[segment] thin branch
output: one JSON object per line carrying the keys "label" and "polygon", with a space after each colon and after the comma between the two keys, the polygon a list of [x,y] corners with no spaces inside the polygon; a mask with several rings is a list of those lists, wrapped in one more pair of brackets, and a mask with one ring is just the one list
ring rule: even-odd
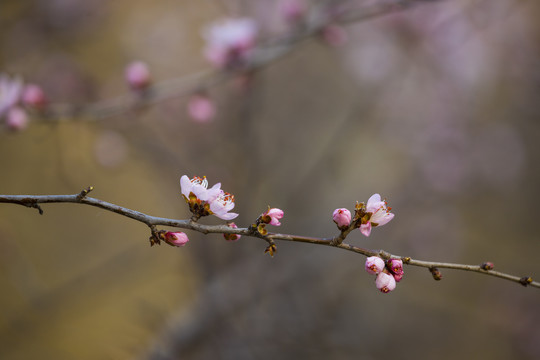
{"label": "thin branch", "polygon": [[88,193],[94,189],[89,187],[79,193],[71,195],[0,195],[0,203],[10,203],[38,209],[42,215],[43,212],[39,204],[56,203],[71,203],[88,205],[96,207],[122,215],[145,224],[150,227],[153,236],[156,232],[156,226],[167,226],[196,231],[205,234],[215,233],[220,234],[236,234],[249,237],[260,238],[272,245],[275,240],[307,243],[335,247],[367,256],[378,256],[386,260],[394,258],[403,260],[404,264],[421,267],[429,269],[435,279],[439,281],[442,276],[438,269],[443,268],[475,272],[508,280],[527,286],[540,288],[540,282],[534,281],[529,276],[520,277],[492,270],[484,264],[473,265],[426,261],[418,260],[403,256],[391,254],[383,250],[371,250],[358,247],[335,240],[344,238],[343,232],[332,238],[321,238],[275,233],[268,233],[264,235],[251,228],[232,228],[226,225],[208,225],[200,224],[192,220],[181,220],[157,217],[149,215],[95,198],[87,197]]}

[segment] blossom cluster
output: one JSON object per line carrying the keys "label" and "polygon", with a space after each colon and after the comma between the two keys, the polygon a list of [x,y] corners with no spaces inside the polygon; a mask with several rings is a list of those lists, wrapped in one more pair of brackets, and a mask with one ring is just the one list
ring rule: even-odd
{"label": "blossom cluster", "polygon": [[373,227],[385,225],[394,218],[394,214],[390,212],[391,208],[387,204],[386,200],[381,200],[381,196],[378,194],[373,194],[368,200],[367,204],[359,203],[356,207],[355,217],[353,219],[350,211],[345,208],[339,208],[333,211],[333,220],[340,230],[347,230],[354,222],[354,226],[359,228],[362,234],[366,236],[369,236]]}
{"label": "blossom cluster", "polygon": [[390,259],[386,261],[377,256],[373,256],[366,259],[365,268],[368,273],[376,275],[375,285],[382,293],[387,293],[395,289],[396,285],[403,277],[404,273],[402,260],[398,259]]}
{"label": "blossom cluster", "polygon": [[19,77],[10,77],[5,74],[0,74],[0,120],[4,120],[7,127],[13,130],[22,130],[26,128],[28,123],[28,117],[26,111],[21,105],[39,110],[42,110],[46,104],[46,98],[41,88],[34,84],[29,84],[25,85]]}
{"label": "blossom cluster", "polygon": [[209,189],[206,177],[194,177],[190,180],[187,175],[183,175],[180,180],[181,192],[185,200],[189,205],[191,211],[197,219],[202,216],[214,215],[223,220],[231,220],[237,217],[239,214],[230,212],[235,207],[234,199],[234,195],[224,191],[221,188],[221,183],[217,183]]}

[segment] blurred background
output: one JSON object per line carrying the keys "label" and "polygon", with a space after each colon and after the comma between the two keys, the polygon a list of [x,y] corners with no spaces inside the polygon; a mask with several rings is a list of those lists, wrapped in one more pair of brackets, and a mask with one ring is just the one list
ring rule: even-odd
{"label": "blurred background", "polygon": [[[220,83],[206,91],[218,110],[212,121],[196,122],[187,113],[188,92],[148,107],[96,121],[83,117],[44,120],[34,116],[24,132],[0,132],[0,194],[74,194],[93,184],[92,196],[155,216],[183,219],[190,217],[178,185],[181,174],[205,176],[236,196],[237,226],[246,227],[269,205],[286,211],[279,232],[330,238],[338,232],[330,216],[336,207],[354,208],[355,201],[365,201],[375,192],[387,198],[397,217],[388,225],[374,230],[368,239],[355,231],[346,239],[351,244],[424,260],[477,264],[491,260],[499,271],[540,278],[540,247],[536,203],[540,198],[540,105],[540,3],[520,0],[450,0],[426,2],[406,11],[348,24],[338,30],[345,41],[332,42],[316,36],[298,45],[290,54],[249,76]],[[147,226],[115,214],[75,204],[44,204],[44,215],[21,206],[0,203],[0,358],[5,359],[379,359],[394,355],[427,359],[483,358],[496,359],[540,359],[540,291],[480,274],[443,270],[443,281],[435,282],[425,268],[405,267],[405,277],[391,294],[379,293],[364,268],[365,257],[336,249],[281,241],[274,259],[263,253],[267,243],[249,237],[230,244],[220,235],[188,234],[191,241],[185,247],[149,246]],[[86,104],[113,98],[128,92],[123,76],[124,66],[135,59],[147,62],[155,82],[205,71],[212,66],[204,59],[202,30],[210,23],[224,17],[241,16],[256,18],[261,36],[272,36],[292,30],[280,11],[283,1],[163,1],[3,0],[0,4],[0,71],[41,85],[52,103]],[[305,0],[309,17],[333,3]],[[348,5],[366,6],[377,1],[347,1]],[[219,219],[201,219],[202,223],[217,224]]]}

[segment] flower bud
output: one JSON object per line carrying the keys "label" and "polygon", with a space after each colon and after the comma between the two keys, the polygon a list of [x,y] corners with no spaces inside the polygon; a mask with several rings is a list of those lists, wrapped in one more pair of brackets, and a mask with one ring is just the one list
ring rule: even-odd
{"label": "flower bud", "polygon": [[375,256],[371,256],[373,257],[369,257],[366,259],[365,268],[366,271],[371,274],[378,274],[383,271],[384,267],[385,269],[385,264],[383,259],[379,257]]}
{"label": "flower bud", "polygon": [[345,208],[340,208],[333,211],[333,221],[337,224],[338,228],[342,229],[346,229],[350,224],[351,220],[351,214],[349,210]]}
{"label": "flower bud", "polygon": [[6,124],[11,130],[17,131],[21,131],[25,129],[28,125],[28,118],[26,112],[22,108],[18,107],[13,107],[7,111]]}
{"label": "flower bud", "polygon": [[380,272],[377,276],[377,277],[375,281],[376,286],[381,292],[386,293],[387,293],[395,289],[396,286],[396,282],[393,276],[384,272]]}
{"label": "flower bud", "polygon": [[491,262],[485,262],[480,265],[480,267],[481,269],[486,270],[493,270],[494,266],[495,265]]}
{"label": "flower bud", "polygon": [[[241,235],[235,234],[223,234],[224,238],[228,241],[236,241],[240,239]],[[236,224],[233,222],[226,224],[231,228],[236,229],[238,228]]]}
{"label": "flower bud", "polygon": [[402,260],[398,259],[391,259],[387,261],[387,266],[390,271],[393,275],[403,275],[403,264]]}
{"label": "flower bud", "polygon": [[191,96],[188,102],[188,113],[192,119],[202,123],[208,122],[214,118],[216,113],[216,109],[214,104],[208,96],[201,94],[196,94]]}
{"label": "flower bud", "polygon": [[47,100],[43,91],[40,86],[33,84],[29,84],[25,86],[22,95],[22,102],[26,105],[30,107],[38,109],[42,109],[46,106]]}
{"label": "flower bud", "polygon": [[141,90],[147,88],[151,82],[151,78],[149,70],[147,66],[144,62],[139,61],[135,61],[126,66],[125,71],[125,78],[129,86],[134,90]]}
{"label": "flower bud", "polygon": [[166,232],[164,236],[165,237],[165,241],[171,245],[175,246],[180,247],[184,246],[189,240],[187,236],[184,232]]}
{"label": "flower bud", "polygon": [[281,224],[279,221],[279,219],[283,218],[284,214],[283,210],[276,208],[271,208],[261,215],[261,218],[264,223],[276,226],[280,226]]}

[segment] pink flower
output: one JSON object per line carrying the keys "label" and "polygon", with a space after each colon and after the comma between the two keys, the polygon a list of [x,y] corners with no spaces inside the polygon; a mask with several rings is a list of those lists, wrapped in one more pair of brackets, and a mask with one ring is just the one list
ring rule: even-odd
{"label": "pink flower", "polygon": [[280,226],[281,224],[279,221],[279,219],[283,218],[284,214],[283,210],[276,208],[271,208],[261,215],[262,222],[272,225],[276,226]]}
{"label": "pink flower", "polygon": [[40,86],[33,84],[27,84],[24,88],[22,95],[22,102],[26,105],[38,109],[43,109],[47,102],[47,100],[43,91]]}
{"label": "pink flower", "polygon": [[16,106],[9,109],[7,113],[6,120],[6,125],[11,129],[16,131],[20,131],[25,129],[28,125],[28,118],[25,111],[21,108]]}
{"label": "pink flower", "polygon": [[233,209],[235,205],[234,202],[234,196],[229,193],[225,192],[221,190],[221,191],[217,197],[213,199],[210,203],[210,209],[213,214],[221,219],[226,220],[231,220],[237,217],[239,215],[236,213],[230,213],[229,211]]}
{"label": "pink flower", "polygon": [[338,228],[343,229],[349,227],[351,220],[351,214],[349,210],[345,208],[339,208],[333,211],[333,221],[337,224]]}
{"label": "pink flower", "polygon": [[[224,238],[228,241],[236,241],[240,239],[241,237],[241,235],[235,234],[223,234]],[[236,229],[238,228],[236,224],[233,222],[226,224],[231,228]]]}
{"label": "pink flower", "polygon": [[181,247],[185,245],[189,240],[187,236],[184,232],[166,232],[165,235],[165,241],[170,244],[174,246]]}
{"label": "pink flower", "polygon": [[383,259],[379,257],[375,256],[371,256],[373,257],[368,257],[366,260],[365,267],[366,271],[371,274],[378,274],[382,272],[385,267],[385,263]]}
{"label": "pink flower", "polygon": [[199,177],[195,177],[191,180],[185,175],[183,175],[180,180],[181,192],[187,202],[190,198],[190,194],[193,194],[198,200],[209,202],[217,198],[222,190],[220,189],[221,183],[215,184],[211,189],[207,189],[208,183],[206,177],[201,178]]}
{"label": "pink flower", "polygon": [[403,270],[403,264],[402,260],[398,259],[391,259],[387,261],[387,266],[391,273],[395,275],[402,275],[404,271]]}
{"label": "pink flower", "polygon": [[217,67],[222,68],[226,68],[244,61],[248,53],[254,46],[258,31],[257,23],[253,20],[248,18],[232,19],[233,18],[220,21],[211,25],[204,30],[203,35],[207,43],[205,50],[205,55],[209,61]]}
{"label": "pink flower", "polygon": [[386,201],[381,201],[381,198],[379,194],[373,194],[368,200],[365,210],[368,215],[368,218],[365,222],[363,219],[360,229],[363,235],[368,236],[370,235],[371,229],[373,227],[380,226],[384,225],[394,218],[394,214],[389,212],[392,209],[387,207]]}
{"label": "pink flower", "polygon": [[205,95],[199,94],[191,96],[188,102],[188,112],[191,118],[199,122],[207,122],[213,119],[216,113],[216,109],[214,103]]}
{"label": "pink flower", "polygon": [[395,289],[396,285],[396,282],[393,276],[384,272],[380,272],[377,276],[375,282],[376,286],[381,292],[386,293],[387,293]]}
{"label": "pink flower", "polygon": [[151,78],[150,73],[148,67],[144,62],[140,61],[134,61],[126,66],[125,71],[125,78],[128,84],[132,89],[136,90],[140,90],[144,89],[149,86],[151,82]]}
{"label": "pink flower", "polygon": [[22,80],[19,78],[10,79],[6,74],[0,74],[0,117],[6,113],[11,108],[16,105],[20,98],[21,93],[23,85]]}

